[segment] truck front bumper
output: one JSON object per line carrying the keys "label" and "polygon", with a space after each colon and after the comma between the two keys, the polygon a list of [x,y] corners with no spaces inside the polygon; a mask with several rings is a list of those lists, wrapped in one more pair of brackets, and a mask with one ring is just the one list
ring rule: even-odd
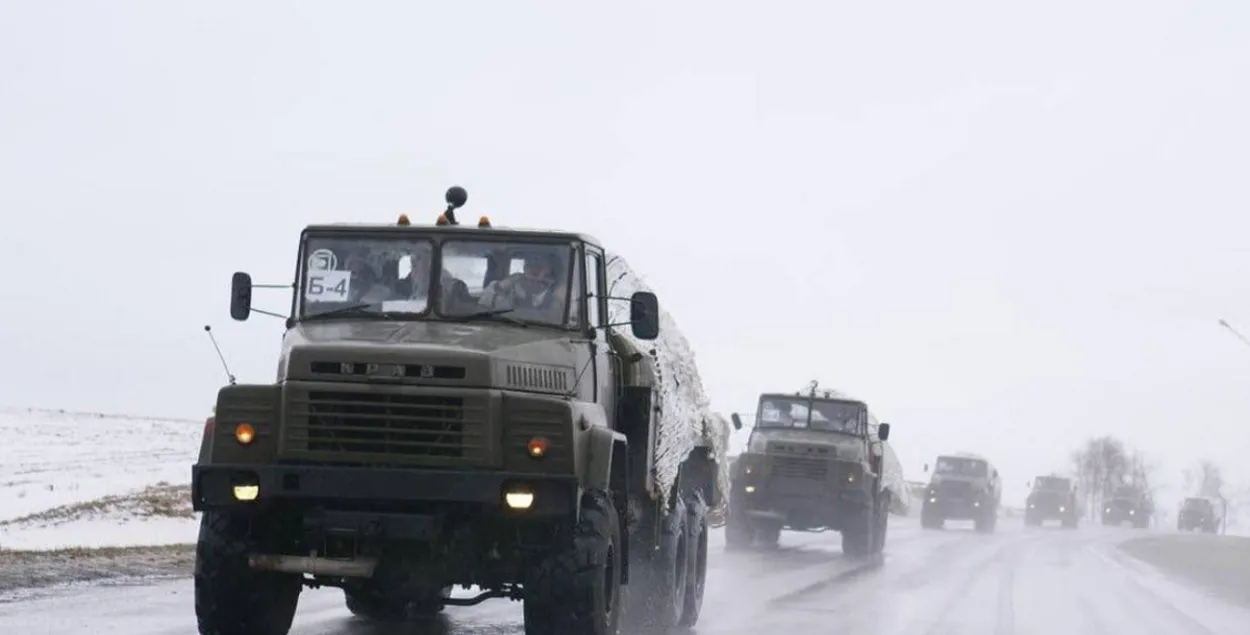
{"label": "truck front bumper", "polygon": [[[428,506],[443,507],[471,505],[476,513],[506,517],[551,518],[576,516],[578,507],[579,487],[575,477],[463,470],[407,469],[293,465],[196,465],[192,467],[192,506],[195,511],[239,510],[274,506],[316,508],[383,506],[402,512]],[[529,506],[517,505],[528,500]]]}

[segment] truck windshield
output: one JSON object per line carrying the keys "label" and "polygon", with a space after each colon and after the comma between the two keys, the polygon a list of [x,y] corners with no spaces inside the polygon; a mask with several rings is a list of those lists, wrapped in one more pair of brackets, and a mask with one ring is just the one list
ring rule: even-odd
{"label": "truck windshield", "polygon": [[864,405],[856,402],[825,400],[811,400],[797,396],[791,397],[768,396],[761,398],[757,423],[758,428],[791,428],[838,432],[853,434],[861,434],[866,423],[867,411]]}
{"label": "truck windshield", "polygon": [[1131,486],[1118,486],[1114,492],[1114,497],[1119,498],[1135,498],[1137,495],[1137,490]]}
{"label": "truck windshield", "polygon": [[1184,507],[1187,509],[1204,509],[1210,505],[1209,500],[1198,498],[1189,498],[1184,501]]}
{"label": "truck windshield", "polygon": [[[428,308],[422,289],[427,287],[433,243],[428,239],[406,235],[387,237],[360,235],[309,235],[303,247],[298,278],[297,314],[302,320],[328,314],[379,315],[386,313],[423,314]],[[413,280],[421,281],[414,289]]]}
{"label": "truck windshield", "polygon": [[[360,234],[309,235],[302,250],[297,313],[301,320],[333,315],[394,318],[438,315],[451,320],[490,319],[561,326],[576,325],[580,306],[569,302],[571,285],[580,284],[570,263],[573,250],[569,243],[447,239],[437,244],[433,239],[404,232],[388,236]],[[429,292],[437,287],[438,295],[432,300]]]}
{"label": "truck windshield", "polygon": [[1047,477],[1043,476],[1035,479],[1034,484],[1034,489],[1048,491],[1065,491],[1069,489],[1069,482],[1065,479],[1053,477]]}
{"label": "truck windshield", "polygon": [[442,274],[465,284],[465,302],[455,304],[445,303],[438,310],[451,317],[506,314],[507,318],[558,326],[577,326],[579,293],[569,293],[573,285],[580,285],[575,267],[570,266],[574,249],[568,243],[507,242],[457,239],[443,242],[441,249]]}
{"label": "truck windshield", "polygon": [[987,472],[987,467],[984,461],[977,459],[957,457],[943,457],[937,459],[934,470],[935,474],[975,477],[984,477]]}

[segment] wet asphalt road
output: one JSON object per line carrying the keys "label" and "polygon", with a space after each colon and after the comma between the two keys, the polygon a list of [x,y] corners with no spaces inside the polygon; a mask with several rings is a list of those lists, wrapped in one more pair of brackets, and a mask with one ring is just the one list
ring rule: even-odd
{"label": "wet asphalt road", "polygon": [[[823,635],[1012,635],[1051,634],[1218,635],[1249,632],[1250,610],[1194,592],[1127,556],[1114,543],[1144,534],[1140,530],[1085,527],[1075,531],[1047,527],[1026,529],[1017,521],[1003,520],[995,534],[982,536],[956,522],[943,531],[922,531],[914,520],[892,518],[886,556],[881,562],[866,565],[841,558],[838,534],[783,534],[781,548],[773,552],[725,552],[722,532],[714,533],[706,599],[696,633],[746,635],[760,632]],[[196,633],[190,580],[157,584],[70,589],[0,605],[0,633],[79,635],[110,633],[133,635],[192,635]],[[353,618],[344,607],[341,591],[326,589],[304,592],[292,635],[481,635],[522,633],[520,603],[493,599],[475,607],[451,607],[436,622],[410,625],[375,625]]]}

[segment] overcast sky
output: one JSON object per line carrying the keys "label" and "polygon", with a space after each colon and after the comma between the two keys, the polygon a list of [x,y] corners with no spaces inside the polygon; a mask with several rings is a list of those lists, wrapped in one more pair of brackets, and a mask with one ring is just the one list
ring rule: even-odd
{"label": "overcast sky", "polygon": [[[938,452],[974,450],[998,461],[1013,497],[1033,475],[1066,466],[1069,452],[1090,434],[1114,434],[1148,452],[1175,486],[1185,466],[1209,456],[1250,486],[1250,349],[1216,324],[1220,316],[1250,331],[1250,158],[1250,8],[1241,2],[1046,3],[1030,10],[999,3],[650,3],[172,2],[0,1],[0,243],[11,269],[5,277],[0,404],[198,417],[207,414],[225,377],[201,326],[212,322],[240,382],[272,382],[282,322],[262,316],[237,324],[227,314],[230,274],[245,269],[259,281],[288,282],[300,227],[322,221],[392,221],[399,212],[436,216],[449,184],[468,188],[467,218],[488,213],[496,223],[587,231],[641,270],[694,345],[704,380],[717,410],[751,410],[759,391],[798,388],[812,378],[863,397],[894,430],[895,446],[911,479]],[[285,310],[290,297],[258,290],[257,307]]]}

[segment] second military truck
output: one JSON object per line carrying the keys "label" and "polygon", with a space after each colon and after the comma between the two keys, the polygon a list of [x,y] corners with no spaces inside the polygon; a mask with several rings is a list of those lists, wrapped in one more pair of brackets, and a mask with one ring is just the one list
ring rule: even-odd
{"label": "second military truck", "polygon": [[[994,532],[1001,500],[1001,483],[998,471],[986,458],[971,453],[959,453],[937,457],[929,484],[924,494],[921,512],[921,524],[924,529],[942,529],[946,520],[974,520],[976,530],[982,532]],[[924,471],[930,471],[927,464]]]}
{"label": "second military truck", "polygon": [[[691,626],[699,619],[707,562],[707,510],[717,505],[724,453],[684,339],[628,267],[583,233],[495,228],[483,217],[475,227],[458,225],[454,214],[468,195],[453,187],[437,224],[309,225],[301,235],[289,315],[274,383],[222,387],[192,474],[193,509],[203,512],[195,565],[195,609],[203,635],[283,635],[289,631],[302,586],[338,586],[353,614],[382,621],[413,619],[498,596],[522,601],[527,635],[612,635],[626,622],[655,630]],[[234,277],[230,314],[241,321],[252,313],[252,279],[241,272]],[[455,585],[482,589],[476,597],[452,597]]]}
{"label": "second military truck", "polygon": [[1080,513],[1075,485],[1067,478],[1056,476],[1038,476],[1033,480],[1031,491],[1026,500],[1025,524],[1031,526],[1039,526],[1047,520],[1058,520],[1063,528],[1078,528]]}
{"label": "second military truck", "polygon": [[1129,484],[1117,486],[1104,504],[1101,516],[1103,525],[1113,525],[1117,526],[1127,521],[1135,528],[1143,529],[1149,527],[1154,511],[1153,500],[1147,491],[1134,485]]}
{"label": "second military truck", "polygon": [[[783,529],[798,531],[823,531],[829,528],[841,532],[843,552],[854,557],[880,553],[885,543],[891,494],[884,467],[885,441],[889,439],[890,424],[876,424],[864,402],[817,391],[814,385],[808,393],[760,395],[755,425],[751,431],[747,449],[735,462],[726,535],[727,546],[737,548],[756,542],[775,547]],[[736,427],[743,427],[735,412]]]}
{"label": "second military truck", "polygon": [[1221,513],[1211,499],[1202,497],[1189,497],[1184,500],[1178,514],[1177,523],[1177,531],[1191,531],[1196,529],[1204,532],[1213,534],[1217,533],[1221,524]]}

